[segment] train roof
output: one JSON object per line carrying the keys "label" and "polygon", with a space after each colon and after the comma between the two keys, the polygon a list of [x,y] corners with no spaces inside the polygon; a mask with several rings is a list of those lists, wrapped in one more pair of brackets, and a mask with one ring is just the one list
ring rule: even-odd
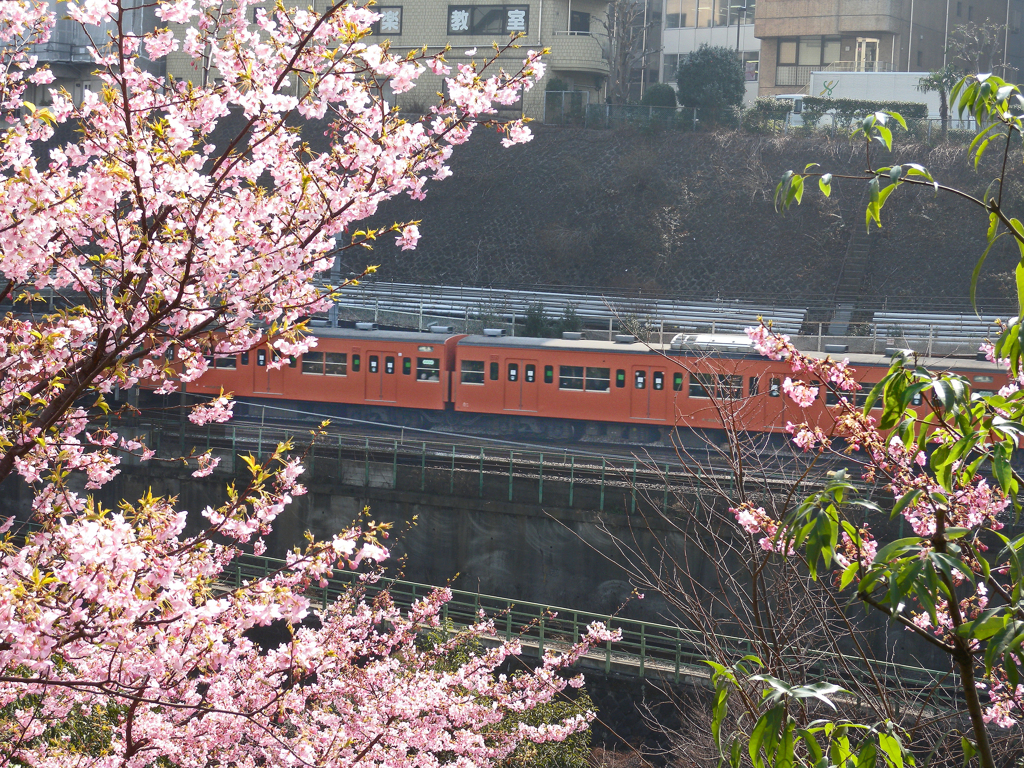
{"label": "train roof", "polygon": [[[725,358],[761,358],[746,336],[725,334],[678,334],[662,343],[647,344],[637,341],[610,341],[606,339],[573,339],[472,335],[418,331],[389,331],[346,328],[314,327],[310,329],[314,336],[366,341],[395,342],[442,345],[453,336],[461,337],[458,342],[459,347],[484,347],[497,348],[602,352],[609,354],[665,354],[670,356],[707,355]],[[952,369],[985,373],[1002,371],[1000,367],[986,360],[921,355],[918,359],[919,364],[934,370]],[[846,359],[854,366],[888,366],[892,358],[882,354],[856,353],[828,353],[813,351],[803,351],[808,357]]]}

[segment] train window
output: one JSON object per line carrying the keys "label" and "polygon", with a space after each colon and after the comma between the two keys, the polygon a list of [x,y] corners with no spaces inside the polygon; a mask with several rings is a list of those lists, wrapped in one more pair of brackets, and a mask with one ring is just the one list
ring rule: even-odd
{"label": "train window", "polygon": [[652,375],[653,383],[653,390],[664,390],[664,372],[656,371]]}
{"label": "train window", "polygon": [[513,382],[518,380],[518,372],[519,368],[517,363],[508,363],[508,380]]}
{"label": "train window", "polygon": [[461,363],[461,382],[465,384],[484,384],[484,361],[477,361],[463,360]]}
{"label": "train window", "polygon": [[815,398],[816,399],[822,396],[820,381],[816,380],[811,380],[810,386],[816,388],[818,392]]}
{"label": "train window", "polygon": [[912,397],[912,401],[911,401],[913,405],[918,406],[922,404],[922,396],[921,392],[916,392]]}
{"label": "train window", "polygon": [[489,374],[490,380],[495,381],[499,379],[499,364],[496,362],[491,362],[489,368]]}
{"label": "train window", "polygon": [[549,384],[553,383],[553,378],[554,378],[552,365],[546,365],[544,369],[544,383]]}
{"label": "train window", "polygon": [[595,391],[606,392],[610,390],[610,369],[606,368],[587,367],[585,373],[585,389],[588,391]]}
{"label": "train window", "polygon": [[324,374],[331,376],[343,376],[347,375],[347,353],[325,353],[325,357]]}
{"label": "train window", "polygon": [[249,366],[249,361],[250,359],[248,350],[241,353],[241,364],[245,366]]}
{"label": "train window", "polygon": [[236,369],[237,366],[236,357],[233,355],[226,357],[217,357],[214,361],[214,367],[220,369]]}
{"label": "train window", "polygon": [[759,380],[757,376],[753,376],[749,378],[749,388],[748,392],[750,396],[758,395],[758,384]]}
{"label": "train window", "polygon": [[734,375],[719,375],[719,395],[731,399],[741,399],[743,396],[743,391],[742,376]]}
{"label": "train window", "polygon": [[410,375],[412,370],[412,362],[411,358],[405,357],[403,361],[402,371],[403,375]]}
{"label": "train window", "polygon": [[678,392],[683,390],[683,373],[673,373],[673,390]]}
{"label": "train window", "polygon": [[353,372],[359,372],[360,368],[361,360],[361,354],[352,354],[352,368]]}
{"label": "train window", "polygon": [[641,390],[646,388],[646,371],[642,370],[637,370],[634,374],[635,385],[635,389]]}
{"label": "train window", "polygon": [[742,398],[742,377],[735,375],[713,374],[690,374],[689,397],[708,398],[713,395],[719,398],[732,399]]}
{"label": "train window", "polygon": [[769,381],[768,393],[770,397],[779,397],[781,393],[781,383],[780,379],[776,378],[771,378]]}
{"label": "train window", "polygon": [[390,374],[395,374],[395,358],[392,356],[387,356],[385,359],[385,373]]}
{"label": "train window", "polygon": [[524,369],[524,373],[525,381],[531,383],[535,381],[536,375],[536,366],[533,364],[527,364]]}
{"label": "train window", "polygon": [[715,376],[707,374],[696,374],[690,373],[689,389],[688,393],[690,397],[699,398],[710,398],[715,386]]}
{"label": "train window", "polygon": [[618,369],[616,372],[616,388],[624,388],[626,383],[626,372],[622,369]]}
{"label": "train window", "polygon": [[584,387],[584,368],[580,366],[560,366],[559,375],[559,389],[582,390]]}
{"label": "train window", "polygon": [[324,370],[324,355],[320,352],[308,352],[302,355],[302,363],[301,372],[304,374],[323,374]]}
{"label": "train window", "polygon": [[[876,383],[871,383],[861,382],[861,390],[851,395],[849,394],[845,395],[846,399],[852,401],[856,408],[863,408],[867,401],[868,396]],[[829,391],[826,396],[826,403],[829,405],[835,405],[839,404],[841,395]],[[880,397],[876,399],[873,408],[881,408],[884,400]]]}
{"label": "train window", "polygon": [[377,355],[372,355],[368,357],[369,365],[369,373],[377,373],[379,368],[379,359]]}
{"label": "train window", "polygon": [[[294,368],[297,366],[297,360],[295,356],[289,356],[289,367]],[[234,365],[230,366],[234,368]]]}
{"label": "train window", "polygon": [[993,377],[985,375],[978,375],[973,377],[974,381],[978,383],[989,383],[993,382]]}
{"label": "train window", "polygon": [[266,350],[261,349],[257,351],[257,366],[266,366]]}
{"label": "train window", "polygon": [[440,360],[437,358],[417,358],[416,379],[422,381],[440,381]]}

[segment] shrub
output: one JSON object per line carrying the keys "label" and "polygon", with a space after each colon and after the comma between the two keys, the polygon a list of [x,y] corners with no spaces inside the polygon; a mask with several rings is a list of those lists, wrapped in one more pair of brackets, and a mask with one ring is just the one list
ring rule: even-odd
{"label": "shrub", "polygon": [[656,83],[649,86],[646,90],[640,103],[644,106],[656,107],[675,108],[677,104],[675,89],[670,85],[666,83]]}

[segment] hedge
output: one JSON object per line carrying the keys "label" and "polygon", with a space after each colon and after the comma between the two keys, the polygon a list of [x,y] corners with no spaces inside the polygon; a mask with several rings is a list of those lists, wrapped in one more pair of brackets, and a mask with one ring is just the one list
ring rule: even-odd
{"label": "hedge", "polygon": [[900,113],[907,120],[919,120],[928,118],[928,107],[925,103],[894,101],[880,101],[842,98],[834,99],[815,97],[804,97],[802,117],[805,126],[812,127],[827,113],[834,111],[838,125],[846,126],[856,119],[878,111],[892,111]]}

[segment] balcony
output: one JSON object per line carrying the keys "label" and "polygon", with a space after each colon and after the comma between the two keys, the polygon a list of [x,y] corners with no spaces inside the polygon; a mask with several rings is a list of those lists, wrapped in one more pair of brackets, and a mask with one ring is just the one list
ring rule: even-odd
{"label": "balcony", "polygon": [[571,72],[583,72],[604,75],[608,75],[608,65],[602,45],[591,33],[559,31],[554,33],[554,38],[550,44],[551,52],[548,62],[549,69]]}
{"label": "balcony", "polygon": [[800,87],[805,86],[809,83],[811,72],[892,72],[892,62],[876,61],[872,62],[840,61],[825,66],[817,65],[776,65],[775,86]]}

